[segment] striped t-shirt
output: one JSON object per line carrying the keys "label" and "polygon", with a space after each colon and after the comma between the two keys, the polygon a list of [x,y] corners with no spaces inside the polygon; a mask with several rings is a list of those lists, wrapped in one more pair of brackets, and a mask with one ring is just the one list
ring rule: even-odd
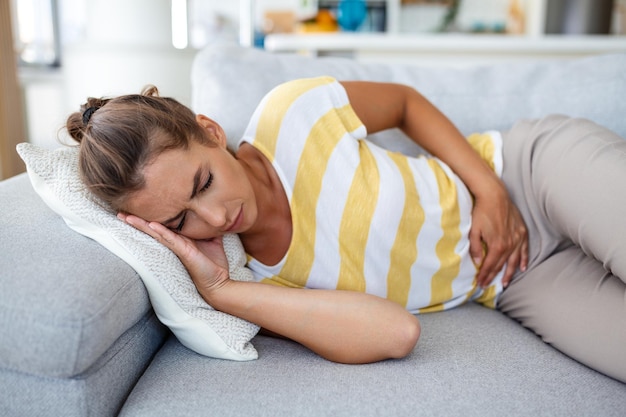
{"label": "striped t-shirt", "polygon": [[[502,288],[502,271],[487,290],[478,289],[475,279],[477,271],[469,253],[469,234],[473,199],[467,188],[445,163],[433,157],[410,157],[386,150],[366,140],[366,128],[352,109],[344,87],[332,77],[321,77],[293,81],[277,86],[260,102],[242,139],[257,148],[269,159],[280,178],[290,204],[293,226],[292,240],[284,258],[276,265],[265,265],[250,257],[248,265],[258,281],[285,286],[362,291],[393,300],[413,313],[449,309],[471,299],[493,307]],[[501,140],[496,131],[468,138],[474,147],[500,176],[502,166]]]}

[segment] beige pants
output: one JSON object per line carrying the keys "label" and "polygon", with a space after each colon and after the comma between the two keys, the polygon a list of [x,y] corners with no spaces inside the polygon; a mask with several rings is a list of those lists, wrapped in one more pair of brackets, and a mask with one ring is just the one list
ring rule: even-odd
{"label": "beige pants", "polygon": [[586,120],[551,116],[537,121],[521,121],[504,134],[504,167],[503,178],[528,227],[530,251],[529,267],[525,273],[518,272],[498,303],[499,309],[539,335],[543,340],[579,362],[626,383],[626,141],[610,131]]}

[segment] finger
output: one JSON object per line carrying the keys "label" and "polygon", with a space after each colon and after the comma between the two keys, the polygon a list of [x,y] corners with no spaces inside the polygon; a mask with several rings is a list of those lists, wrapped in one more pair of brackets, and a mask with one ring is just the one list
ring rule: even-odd
{"label": "finger", "polygon": [[148,226],[149,222],[137,216],[128,214],[118,213],[117,217],[122,220],[128,224],[141,231],[155,238],[154,231]]}
{"label": "finger", "polygon": [[528,239],[525,237],[522,243],[521,250],[520,270],[523,272],[527,270],[529,259],[529,246]]}
{"label": "finger", "polygon": [[514,252],[506,263],[506,268],[502,280],[503,287],[507,287],[511,280],[518,267],[520,261],[520,257],[519,252]]}
{"label": "finger", "polygon": [[476,267],[480,267],[482,263],[483,258],[484,248],[480,233],[478,227],[473,227],[470,231],[469,235],[470,247],[470,255]]}
{"label": "finger", "polygon": [[173,232],[159,223],[155,222],[149,222],[147,225],[152,232],[157,235],[158,239],[172,249],[174,249],[180,241],[184,241],[181,236]]}
{"label": "finger", "polygon": [[503,253],[502,250],[497,249],[493,250],[488,246],[487,255],[485,258],[478,277],[477,280],[479,286],[484,287],[488,286],[495,277],[501,270],[503,268],[507,258]]}
{"label": "finger", "polygon": [[493,270],[497,265],[500,256],[500,252],[497,248],[495,244],[486,244],[486,252],[481,264],[478,279],[479,284],[481,284],[486,280]]}
{"label": "finger", "polygon": [[137,216],[131,215],[126,215],[125,220],[128,224],[149,235],[175,253],[181,259],[189,257],[190,248],[185,239],[180,236],[158,222],[149,222]]}

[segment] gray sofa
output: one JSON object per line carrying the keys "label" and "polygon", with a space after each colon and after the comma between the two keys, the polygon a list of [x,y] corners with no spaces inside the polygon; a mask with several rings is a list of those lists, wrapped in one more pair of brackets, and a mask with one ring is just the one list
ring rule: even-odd
{"label": "gray sofa", "polygon": [[[501,313],[471,304],[450,311],[420,316],[423,332],[417,347],[407,358],[366,365],[343,365],[325,361],[296,343],[257,335],[252,341],[260,356],[256,361],[236,362],[203,357],[182,346],[155,317],[140,278],[128,265],[91,240],[74,232],[36,196],[25,174],[0,182],[0,393],[0,416],[258,416],[432,416],[449,415],[482,416],[518,415],[575,416],[623,416],[626,409],[626,384],[593,371],[562,354]],[[292,55],[278,55],[226,45],[213,45],[198,54],[193,69],[194,110],[206,114],[222,124],[234,145],[257,101],[269,88],[288,79],[329,73],[337,78],[397,81],[411,84],[432,100],[466,133],[488,129],[505,129],[517,118],[540,116],[555,112],[590,118],[626,136],[626,55],[603,56],[571,61],[515,64],[466,69],[405,67],[380,64],[363,64],[339,58],[309,58]],[[405,152],[419,151],[397,132],[387,132],[373,139]]]}

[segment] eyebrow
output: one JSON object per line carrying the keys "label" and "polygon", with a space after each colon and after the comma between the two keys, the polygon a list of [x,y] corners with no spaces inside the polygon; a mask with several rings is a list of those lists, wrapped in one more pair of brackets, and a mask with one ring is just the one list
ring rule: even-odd
{"label": "eyebrow", "polygon": [[[202,172],[202,168],[200,166],[196,172],[194,176],[193,183],[193,188],[190,195],[189,199],[191,200],[192,199],[197,195],[199,187]],[[164,225],[166,225],[181,217],[184,213],[182,211],[175,216],[161,223]]]}

